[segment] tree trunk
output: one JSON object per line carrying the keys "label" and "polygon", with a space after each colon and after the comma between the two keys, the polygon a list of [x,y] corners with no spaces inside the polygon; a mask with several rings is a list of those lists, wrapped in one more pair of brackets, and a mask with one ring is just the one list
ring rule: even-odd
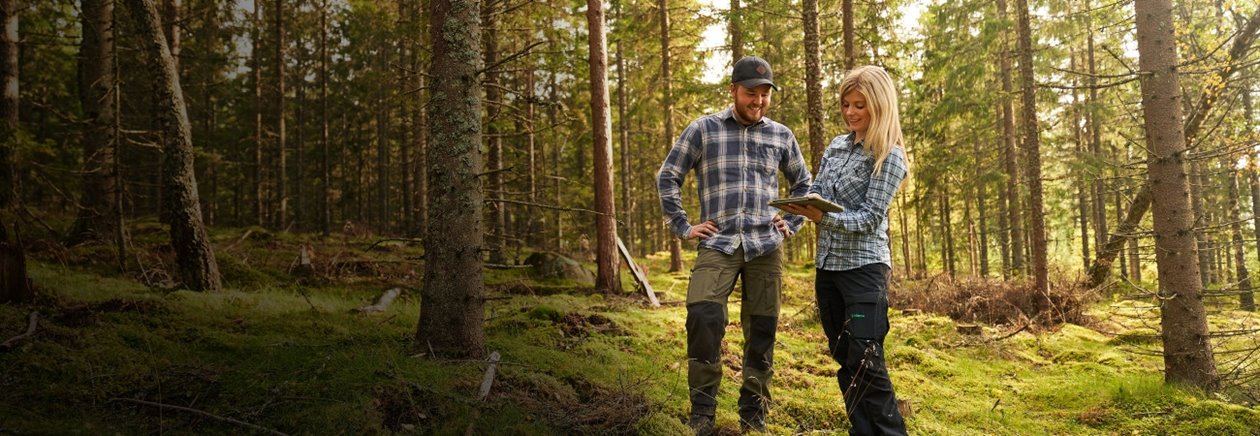
{"label": "tree trunk", "polygon": [[1237,169],[1233,168],[1233,160],[1227,158],[1224,164],[1229,170],[1229,208],[1232,236],[1233,257],[1238,273],[1239,301],[1240,309],[1254,312],[1256,308],[1255,300],[1252,287],[1252,283],[1247,266],[1244,241],[1242,234],[1242,221],[1240,207],[1240,194]]}
{"label": "tree trunk", "polygon": [[[1089,186],[1086,174],[1082,174],[1080,182],[1076,187],[1077,191],[1078,220],[1080,228],[1082,271],[1088,271],[1090,264],[1090,237],[1089,233],[1090,207],[1089,197],[1086,192]],[[1082,130],[1080,121],[1083,117],[1078,91],[1072,90],[1072,103],[1070,112],[1071,125],[1077,155],[1083,159],[1086,155],[1085,134]],[[1076,53],[1073,53],[1070,68],[1073,72],[1077,69],[1076,60]],[[1073,80],[1073,86],[1079,86],[1078,80]]]}
{"label": "tree trunk", "polygon": [[332,202],[330,186],[331,173],[330,164],[329,130],[328,117],[328,90],[329,60],[327,47],[328,43],[328,0],[322,0],[320,8],[320,121],[321,125],[320,138],[321,155],[320,164],[321,179],[320,186],[320,198],[319,229],[321,234],[325,236],[329,235],[331,230],[331,206]]}
{"label": "tree trunk", "polygon": [[976,186],[975,192],[977,209],[977,219],[975,223],[978,227],[978,233],[979,241],[978,246],[979,268],[979,274],[981,278],[987,278],[989,274],[988,229],[989,218],[986,205],[988,201],[985,185],[985,168],[983,152],[979,141],[972,141],[974,154],[976,161],[974,182]]}
{"label": "tree trunk", "polygon": [[617,231],[613,185],[611,130],[611,119],[607,78],[607,45],[605,36],[603,0],[588,0],[587,18],[589,29],[589,59],[591,90],[591,110],[594,147],[593,159],[594,163],[595,206],[598,213],[596,220],[596,252],[597,274],[595,288],[607,294],[620,293],[621,289],[618,271],[619,261],[617,250]]}
{"label": "tree trunk", "polygon": [[[392,227],[389,197],[390,183],[389,163],[390,159],[389,128],[391,100],[387,97],[388,85],[384,79],[377,82],[377,107],[374,112],[376,132],[376,176],[375,181],[376,193],[373,217],[376,228],[383,231],[389,231]],[[379,51],[377,55],[378,71],[381,76],[385,77],[389,68],[387,55],[386,42],[382,39],[379,43]]]}
{"label": "tree trunk", "polygon": [[[999,229],[997,233],[999,251],[1001,263],[1001,274],[1004,280],[1008,280],[1012,271],[1010,255],[1010,213],[1008,213],[1008,190],[999,187],[995,190],[998,196],[997,203],[998,207],[997,216]],[[998,152],[998,158],[1005,164],[1005,158],[1008,154],[1005,144],[1005,137],[1003,133],[1005,122],[1002,113],[1007,104],[999,99],[995,113],[999,116],[995,117],[998,142],[1002,144]]]}
{"label": "tree trunk", "polygon": [[287,188],[288,175],[287,170],[286,116],[285,102],[286,84],[285,59],[284,55],[286,42],[284,15],[284,0],[276,0],[276,51],[275,55],[277,84],[276,97],[277,136],[276,185],[276,192],[278,208],[273,224],[276,228],[283,229],[287,228],[289,217],[288,206],[289,196]]}
{"label": "tree trunk", "polygon": [[[1010,241],[1010,255],[1009,274],[1022,275],[1024,270],[1023,227],[1022,209],[1019,190],[1020,178],[1017,162],[1018,149],[1016,143],[1015,119],[1013,112],[1013,89],[1009,43],[1010,35],[1008,30],[1002,37],[1002,54],[999,58],[1002,86],[1002,109],[1004,149],[1004,167],[1007,175],[1006,186],[1008,206]],[[1008,17],[1006,0],[995,0],[1000,14],[1004,18]]]}
{"label": "tree trunk", "polygon": [[979,275],[978,257],[976,252],[978,235],[976,229],[976,223],[972,216],[972,203],[973,199],[970,191],[965,186],[961,189],[962,201],[964,208],[964,222],[966,226],[967,236],[967,244],[966,248],[969,272],[970,276],[975,277]]}
{"label": "tree trunk", "polygon": [[80,98],[87,124],[82,140],[84,152],[84,170],[81,182],[79,208],[74,225],[67,240],[67,245],[74,245],[84,241],[111,238],[116,232],[116,217],[118,205],[115,200],[114,190],[117,175],[113,157],[117,151],[118,133],[115,128],[116,100],[113,94],[116,77],[115,65],[114,6],[112,0],[85,0],[82,4],[82,18],[83,35],[80,53]]}
{"label": "tree trunk", "polygon": [[941,221],[942,237],[942,258],[944,265],[946,271],[950,277],[957,277],[956,272],[956,257],[953,234],[952,223],[952,213],[950,205],[950,195],[948,183],[943,183],[939,188],[940,190],[938,195],[939,207],[939,217]]}
{"label": "tree trunk", "polygon": [[743,45],[744,45],[741,21],[741,7],[740,0],[730,0],[730,8],[728,18],[728,34],[730,37],[730,46],[732,57],[731,63],[733,64],[744,57]]}
{"label": "tree trunk", "polygon": [[3,98],[0,102],[0,153],[0,211],[6,210],[10,205],[17,202],[18,196],[13,140],[19,128],[19,104],[20,100],[19,83],[20,64],[19,59],[19,13],[16,0],[0,0],[0,21],[5,26],[0,38],[0,74],[2,76]]}
{"label": "tree trunk", "polygon": [[180,35],[181,9],[181,0],[163,0],[162,15],[163,32],[176,67],[177,72],[180,68],[181,40]]}
{"label": "tree trunk", "polygon": [[1193,215],[1190,210],[1189,185],[1183,155],[1185,151],[1180,88],[1177,74],[1177,56],[1170,0],[1135,0],[1135,9],[1139,60],[1144,125],[1149,150],[1148,167],[1149,182],[1152,187],[1156,261],[1158,268],[1159,295],[1166,382],[1184,384],[1213,392],[1219,387],[1217,373],[1211,349],[1201,284],[1196,275],[1198,269],[1193,232]]}
{"label": "tree trunk", "polygon": [[[1089,137],[1089,151],[1095,160],[1102,160],[1101,135],[1102,128],[1098,121],[1098,106],[1101,104],[1098,95],[1096,71],[1095,44],[1092,14],[1086,14],[1086,27],[1088,28],[1087,51],[1088,74],[1086,78],[1086,83],[1089,89],[1086,104],[1087,109],[1085,124]],[[1104,173],[1094,174],[1091,190],[1093,209],[1094,244],[1097,252],[1101,252],[1103,244],[1107,243],[1108,235],[1108,220],[1106,208],[1106,198],[1107,188],[1104,181]]]}
{"label": "tree trunk", "polygon": [[192,140],[188,118],[174,61],[162,33],[156,7],[151,0],[127,0],[127,4],[137,24],[147,52],[157,67],[158,98],[161,103],[159,115],[164,141],[162,145],[165,156],[163,209],[170,220],[171,243],[175,250],[178,270],[185,286],[196,291],[217,291],[221,289],[219,270],[201,216],[194,166]]}
{"label": "tree trunk", "polygon": [[[562,204],[562,187],[560,181],[560,162],[562,143],[554,143],[550,145],[551,151],[552,185],[555,205]],[[563,247],[563,231],[561,211],[557,209],[553,213],[554,243],[553,250],[559,252]],[[557,83],[556,75],[552,74],[549,79],[548,90],[548,101],[557,101]],[[557,122],[556,105],[547,105],[547,118],[549,126],[555,126]]]}
{"label": "tree trunk", "polygon": [[[506,198],[503,182],[503,165],[502,138],[498,127],[500,108],[502,104],[498,81],[498,73],[492,70],[485,73],[487,107],[485,109],[486,115],[485,128],[488,152],[487,169],[490,173],[487,177],[486,189],[490,196],[498,198]],[[487,242],[490,262],[500,264],[505,262],[504,243],[506,224],[506,203],[492,202],[490,206],[490,237]],[[482,11],[483,41],[485,65],[490,66],[498,62],[498,34],[492,7],[498,2],[485,3]]]}
{"label": "tree trunk", "polygon": [[[624,241],[628,252],[632,253],[637,247],[633,233],[635,221],[631,198],[631,158],[629,142],[629,121],[626,114],[627,107],[625,78],[627,74],[623,54],[624,40],[617,41],[616,59],[618,78],[617,76],[618,136],[620,147],[620,178],[621,182],[622,216],[626,231],[631,234]],[[622,11],[622,1],[614,2],[616,18],[619,22],[623,18]],[[532,103],[527,108],[527,114],[532,114]],[[532,170],[532,142],[531,142],[530,157]],[[531,172],[530,184],[531,194],[533,188]],[[737,4],[739,0],[731,0]]]}
{"label": "tree trunk", "polygon": [[[1229,53],[1229,61],[1224,71],[1216,71],[1216,78],[1208,80],[1226,85],[1238,68],[1239,62],[1246,57],[1260,29],[1260,9],[1257,9],[1237,35]],[[1196,138],[1199,129],[1208,112],[1213,108],[1220,91],[1227,87],[1221,86],[1210,88],[1200,96],[1190,116],[1184,123],[1183,140],[1188,149]],[[1149,207],[1149,202],[1140,203],[1135,200],[1126,216],[1132,217],[1136,215],[1135,219],[1126,218],[1124,223],[1133,223],[1132,227],[1119,227],[1110,239],[1124,238],[1131,234]],[[1115,247],[1115,251],[1103,251],[1099,253],[1091,270],[1099,270],[1103,264],[1110,265],[1123,245],[1123,241],[1114,244],[1110,240],[1105,247]],[[1140,281],[1140,269],[1136,252],[1136,242],[1131,252],[1131,263],[1136,281]],[[1106,278],[1108,271],[1102,271],[1101,275],[1091,272],[1091,286],[1099,286]],[[1139,191],[1150,190],[1149,186],[1145,184]]]}
{"label": "tree trunk", "polygon": [[[539,153],[535,133],[535,124],[536,110],[534,102],[535,80],[535,73],[532,66],[525,69],[525,92],[526,100],[525,104],[524,127],[526,139],[527,163],[527,182],[528,192],[527,199],[530,204],[538,204],[538,177],[540,169],[538,163]],[[527,244],[532,248],[541,248],[543,244],[541,230],[541,222],[538,209],[532,206],[527,208],[527,222],[526,226]]]}
{"label": "tree trunk", "polygon": [[445,78],[433,82],[428,128],[434,142],[443,145],[428,151],[427,160],[431,192],[429,210],[434,213],[425,237],[425,264],[420,316],[415,339],[415,348],[441,356],[480,357],[484,354],[482,247],[484,243],[482,218],[483,198],[478,177],[481,170],[481,85],[478,71],[481,67],[480,2],[465,0],[431,0],[428,5],[429,26],[432,56],[428,76]]}
{"label": "tree trunk", "polygon": [[253,191],[253,213],[254,225],[263,226],[266,221],[264,166],[263,119],[262,74],[261,48],[263,28],[262,13],[262,0],[255,0],[253,12],[253,19],[254,29],[252,33],[252,47],[260,48],[251,52],[251,65],[254,89],[253,97],[255,121],[252,177]]}
{"label": "tree trunk", "polygon": [[1048,266],[1044,211],[1039,138],[1039,129],[1036,108],[1036,99],[1032,51],[1033,51],[1029,13],[1026,0],[1016,0],[1018,23],[1020,61],[1019,65],[1022,85],[1022,102],[1024,129],[1025,172],[1030,195],[1029,199],[1031,252],[1034,278],[1037,292],[1044,294],[1048,293]]}
{"label": "tree trunk", "polygon": [[902,265],[907,278],[912,277],[911,267],[913,263],[911,258],[910,241],[909,237],[910,231],[908,220],[907,207],[905,201],[906,194],[904,189],[897,193],[898,204],[897,208],[901,226],[900,236],[901,236]]}
{"label": "tree trunk", "polygon": [[853,15],[853,0],[842,0],[841,12],[842,18],[843,45],[844,55],[844,66],[846,72],[855,68],[854,28]]}
{"label": "tree trunk", "polygon": [[806,76],[808,132],[809,138],[809,147],[813,173],[817,175],[826,143],[824,141],[824,118],[823,99],[821,83],[821,58],[819,37],[818,0],[802,0],[803,12],[804,41]]}
{"label": "tree trunk", "polygon": [[[661,50],[661,68],[662,108],[665,119],[665,139],[664,143],[668,149],[676,139],[672,120],[673,106],[673,99],[671,91],[670,44],[670,21],[668,13],[668,0],[657,0],[660,28]],[[681,238],[670,236],[670,267],[669,272],[677,272],[683,270]]]}
{"label": "tree trunk", "polygon": [[1196,244],[1196,251],[1198,255],[1198,270],[1202,286],[1206,289],[1212,282],[1212,261],[1210,253],[1208,236],[1203,228],[1210,225],[1210,216],[1204,208],[1203,199],[1203,189],[1202,182],[1204,181],[1202,165],[1194,156],[1195,152],[1187,152],[1187,159],[1191,161],[1189,179],[1193,182],[1189,183],[1191,206],[1191,212],[1197,219],[1191,220],[1200,224],[1195,226],[1194,233]]}
{"label": "tree trunk", "polygon": [[293,199],[294,204],[292,227],[300,231],[306,230],[304,219],[304,188],[306,184],[305,169],[305,138],[304,133],[306,110],[306,68],[305,64],[306,46],[299,32],[294,41],[296,47],[295,60],[296,65],[294,90],[296,100],[295,119],[294,167],[296,183],[294,184]]}

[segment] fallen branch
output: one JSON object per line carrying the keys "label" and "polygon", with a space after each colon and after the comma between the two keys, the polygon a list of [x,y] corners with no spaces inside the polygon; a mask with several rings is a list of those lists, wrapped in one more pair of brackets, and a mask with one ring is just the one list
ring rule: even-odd
{"label": "fallen branch", "polygon": [[489,356],[489,364],[483,378],[483,381],[480,387],[478,399],[484,401],[488,395],[492,386],[497,366],[500,360],[500,354],[496,351]]}
{"label": "fallen branch", "polygon": [[396,298],[401,294],[402,290],[401,288],[391,288],[383,293],[378,299],[376,303],[372,305],[357,308],[355,311],[363,314],[380,313],[385,311],[395,298]]}
{"label": "fallen branch", "polygon": [[[489,364],[484,375],[482,384],[479,389],[478,402],[484,402],[488,395],[493,383],[497,366],[500,360],[500,355],[496,350],[489,355]],[[465,436],[470,436],[474,434],[475,425],[480,417],[482,407],[479,405],[473,412],[469,425],[465,432]]]}
{"label": "fallen branch", "polygon": [[372,244],[365,249],[365,251],[371,250],[381,243],[386,242],[397,241],[413,243],[422,243],[425,241],[423,239],[413,238],[386,238],[377,241]]}
{"label": "fallen branch", "polygon": [[494,198],[485,198],[484,201],[487,202],[506,203],[535,207],[546,209],[563,211],[588,213],[596,215],[611,215],[593,210],[580,208],[574,208],[555,206],[546,204],[522,201]]}
{"label": "fallen branch", "polygon": [[223,251],[227,251],[232,249],[238,245],[246,239],[253,233],[254,229],[248,229],[244,234],[231,244],[223,249]]}
{"label": "fallen branch", "polygon": [[502,264],[486,263],[482,265],[488,269],[520,269],[533,268],[533,265],[514,265]]}
{"label": "fallen branch", "polygon": [[37,327],[37,323],[39,316],[38,312],[31,312],[29,315],[28,327],[25,333],[10,338],[0,345],[0,349],[6,350],[10,349],[16,345],[16,343],[24,339],[33,335]]}
{"label": "fallen branch", "polygon": [[207,412],[186,407],[166,404],[136,399],[115,397],[109,401],[121,401],[162,408],[178,410],[192,413],[213,419],[238,425],[253,429],[262,432],[277,435],[288,436],[286,433],[234,419],[217,415]]}

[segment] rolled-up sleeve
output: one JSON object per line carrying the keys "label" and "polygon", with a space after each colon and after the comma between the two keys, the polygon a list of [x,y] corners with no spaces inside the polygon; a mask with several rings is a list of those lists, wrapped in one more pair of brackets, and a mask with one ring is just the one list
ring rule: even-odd
{"label": "rolled-up sleeve", "polygon": [[663,213],[672,232],[677,236],[685,239],[690,231],[691,226],[682,202],[681,190],[687,173],[693,169],[700,159],[702,148],[702,135],[700,129],[696,123],[692,123],[683,132],[671,148],[660,169],[657,174],[657,187]]}
{"label": "rolled-up sleeve", "polygon": [[[811,189],[812,176],[805,161],[799,144],[794,136],[789,133],[790,139],[790,145],[781,160],[779,167],[789,185],[790,197],[798,197],[806,195]],[[792,233],[798,233],[805,220],[804,216],[793,214],[786,214],[785,218]]]}

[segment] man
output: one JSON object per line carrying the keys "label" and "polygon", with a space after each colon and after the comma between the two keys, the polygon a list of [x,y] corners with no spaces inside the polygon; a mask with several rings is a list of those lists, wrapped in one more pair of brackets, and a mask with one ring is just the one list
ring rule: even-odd
{"label": "man", "polygon": [[[688,376],[691,410],[688,423],[697,434],[713,433],[717,391],[722,375],[720,349],[727,322],[727,302],[738,278],[742,278],[741,320],[745,341],[739,408],[742,430],[764,431],[768,405],[773,351],[779,310],[782,269],[782,242],[797,231],[804,221],[798,214],[782,218],[767,203],[779,196],[778,177],[781,171],[789,184],[792,197],[806,194],[812,180],[793,132],[785,126],[766,118],[775,86],[770,64],[759,57],[745,57],[733,65],[730,89],[733,104],[725,110],[696,119],[682,133],[670,151],[658,174],[658,188],[662,207],[673,232],[684,239],[700,238],[699,249],[687,292],[687,330]],[[695,170],[701,208],[700,219],[693,225],[682,206],[681,189],[687,172]]]}

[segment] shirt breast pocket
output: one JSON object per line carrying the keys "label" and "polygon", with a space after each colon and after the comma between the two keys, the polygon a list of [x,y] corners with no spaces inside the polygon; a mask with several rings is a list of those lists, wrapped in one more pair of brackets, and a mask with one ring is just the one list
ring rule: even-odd
{"label": "shirt breast pocket", "polygon": [[777,170],[783,149],[775,144],[771,143],[769,144],[760,144],[756,146],[757,152],[755,156],[757,159],[757,166],[763,174],[774,176]]}

